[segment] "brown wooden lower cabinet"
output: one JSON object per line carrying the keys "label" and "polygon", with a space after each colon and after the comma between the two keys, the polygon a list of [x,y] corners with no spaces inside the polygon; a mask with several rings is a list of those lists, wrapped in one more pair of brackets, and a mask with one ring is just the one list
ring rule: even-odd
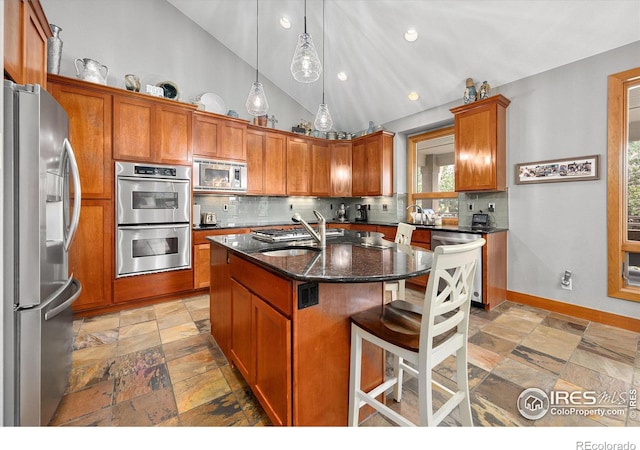
{"label": "brown wooden lower cabinet", "polygon": [[181,293],[188,294],[193,291],[193,269],[178,270],[132,276],[115,279],[113,284],[114,296],[113,294],[114,303],[124,303],[139,300],[148,300]]}
{"label": "brown wooden lower cabinet", "polygon": [[113,256],[113,241],[114,237],[113,216],[113,202],[109,200],[95,200],[83,199],[79,224],[76,235],[70,249],[69,260],[69,269],[75,278],[79,280],[82,286],[82,292],[72,307],[73,312],[109,306],[112,302]]}
{"label": "brown wooden lower cabinet", "polygon": [[[223,246],[213,243],[211,247],[211,333],[225,355],[240,372],[274,424],[279,425],[324,426],[347,424],[350,341],[350,315],[381,303],[384,291],[382,283],[322,283],[318,284],[319,304],[298,310],[298,288],[305,283],[284,278],[230,252]],[[365,387],[374,387],[382,378],[384,371],[383,352],[378,348],[366,344],[364,350],[363,383]]]}

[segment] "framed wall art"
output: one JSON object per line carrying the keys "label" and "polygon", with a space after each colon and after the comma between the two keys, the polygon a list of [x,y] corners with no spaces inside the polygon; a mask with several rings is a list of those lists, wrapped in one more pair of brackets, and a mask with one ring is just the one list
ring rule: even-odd
{"label": "framed wall art", "polygon": [[526,163],[515,164],[515,184],[528,184],[548,182],[580,181],[593,180],[599,179],[599,155],[591,155],[572,158],[567,158]]}

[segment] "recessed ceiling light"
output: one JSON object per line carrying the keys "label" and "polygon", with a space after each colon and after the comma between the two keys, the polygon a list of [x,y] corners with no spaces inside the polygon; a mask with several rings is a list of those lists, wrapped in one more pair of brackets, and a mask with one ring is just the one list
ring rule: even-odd
{"label": "recessed ceiling light", "polygon": [[413,42],[417,40],[418,36],[418,32],[413,28],[411,28],[407,30],[404,35],[405,40],[409,42]]}
{"label": "recessed ceiling light", "polygon": [[342,81],[346,81],[348,77],[346,73],[342,71],[337,74],[337,78]]}
{"label": "recessed ceiling light", "polygon": [[408,98],[412,101],[415,101],[419,99],[419,94],[416,92],[414,91],[408,94]]}
{"label": "recessed ceiling light", "polygon": [[280,24],[283,28],[288,29],[292,28],[291,27],[291,23],[288,18],[283,16],[283,17],[280,18]]}

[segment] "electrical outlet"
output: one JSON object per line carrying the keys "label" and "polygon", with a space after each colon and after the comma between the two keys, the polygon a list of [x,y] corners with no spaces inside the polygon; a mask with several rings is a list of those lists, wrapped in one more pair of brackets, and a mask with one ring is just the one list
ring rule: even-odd
{"label": "electrical outlet", "polygon": [[223,207],[223,211],[228,211],[228,204],[224,204]]}
{"label": "electrical outlet", "polygon": [[488,212],[495,212],[495,203],[488,203]]}
{"label": "electrical outlet", "polygon": [[388,206],[387,204],[383,204],[382,206],[382,210],[384,211],[388,211]]}
{"label": "electrical outlet", "polygon": [[474,204],[472,203],[468,203],[468,211],[472,212],[473,210],[474,212]]}

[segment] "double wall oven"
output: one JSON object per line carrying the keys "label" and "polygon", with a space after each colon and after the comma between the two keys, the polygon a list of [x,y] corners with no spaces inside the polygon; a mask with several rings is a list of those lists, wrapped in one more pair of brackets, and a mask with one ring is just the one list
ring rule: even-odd
{"label": "double wall oven", "polygon": [[184,166],[170,166],[123,162],[116,162],[116,278],[156,272],[191,268],[191,229],[190,225],[191,213],[190,207],[191,201],[191,168]]}

